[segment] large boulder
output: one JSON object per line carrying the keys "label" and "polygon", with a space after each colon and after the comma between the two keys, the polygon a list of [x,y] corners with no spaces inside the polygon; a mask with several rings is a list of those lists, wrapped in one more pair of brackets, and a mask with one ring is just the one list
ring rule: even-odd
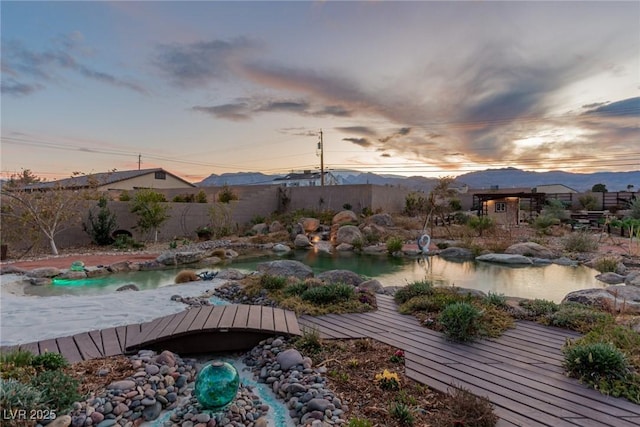
{"label": "large boulder", "polygon": [[476,260],[480,261],[513,265],[532,265],[533,261],[529,258],[522,255],[512,254],[505,254],[489,253],[476,257]]}
{"label": "large boulder", "polygon": [[196,263],[200,261],[206,257],[207,253],[205,251],[197,250],[192,251],[166,251],[162,253],[156,258],[156,262],[160,263],[167,266],[175,266],[179,265]]}
{"label": "large boulder", "polygon": [[553,251],[546,247],[534,242],[525,242],[521,243],[517,243],[508,247],[505,251],[506,254],[513,254],[522,255],[530,257],[545,258],[549,259],[555,257]]}
{"label": "large boulder", "polygon": [[358,286],[359,288],[367,290],[376,293],[381,293],[383,289],[383,286],[379,280],[375,279],[371,279],[363,282]]}
{"label": "large boulder", "polygon": [[328,284],[343,283],[351,285],[355,287],[359,286],[364,280],[361,276],[356,273],[349,270],[331,270],[320,273],[316,278]]}
{"label": "large boulder", "polygon": [[392,227],[395,225],[391,215],[390,215],[386,213],[378,213],[380,214],[375,214],[368,218],[368,222],[372,223],[378,226],[387,227]]}
{"label": "large boulder", "polygon": [[81,279],[85,279],[88,277],[86,272],[84,271],[79,271],[67,270],[59,276],[56,276],[61,279],[77,280]]}
{"label": "large boulder", "polygon": [[108,266],[108,270],[113,273],[126,272],[128,272],[132,270],[132,263],[128,261],[118,261],[120,262],[113,263]]}
{"label": "large boulder", "polygon": [[332,224],[339,224],[337,225],[346,224],[358,224],[358,217],[353,211],[349,210],[345,210],[335,214],[332,220]]}
{"label": "large boulder", "polygon": [[472,251],[466,248],[456,247],[449,247],[440,251],[439,254],[442,258],[453,260],[470,260],[474,258],[474,255]]}
{"label": "large boulder", "polygon": [[41,267],[43,268],[38,268],[28,271],[26,275],[31,278],[50,278],[58,276],[61,274],[61,270],[57,268],[53,267]]}
{"label": "large boulder", "polygon": [[302,280],[313,277],[313,272],[311,268],[301,262],[293,260],[276,260],[267,262],[259,263],[256,268],[260,272],[274,276],[281,276],[288,277],[292,276]]}
{"label": "large boulder", "polygon": [[315,242],[313,245],[315,249],[316,250],[322,252],[329,253],[333,253],[333,246],[330,241],[320,240],[322,241]]}
{"label": "large boulder", "polygon": [[616,273],[612,272],[607,272],[605,273],[599,274],[595,276],[596,279],[604,283],[612,285],[624,283],[625,277]]}
{"label": "large boulder", "polygon": [[302,218],[301,222],[304,232],[308,233],[315,232],[320,226],[320,220],[315,218]]}
{"label": "large boulder", "polygon": [[344,243],[353,244],[364,241],[363,235],[359,228],[353,225],[347,225],[339,228],[336,237],[336,243],[339,244]]}
{"label": "large boulder", "polygon": [[624,310],[626,313],[635,315],[640,314],[640,287],[635,286],[617,285],[613,285],[603,289],[596,288],[580,290],[572,292],[566,295],[562,302],[574,302],[586,305],[609,309],[614,309],[618,311]]}
{"label": "large boulder", "polygon": [[307,248],[312,246],[311,242],[305,234],[297,234],[295,238],[293,243],[295,248]]}
{"label": "large boulder", "polygon": [[220,270],[216,276],[217,279],[232,280],[241,280],[245,278],[246,274],[239,270],[234,268],[225,268],[227,269]]}
{"label": "large boulder", "polygon": [[633,271],[626,276],[625,280],[625,284],[629,286],[633,286],[640,287],[640,271]]}
{"label": "large boulder", "polygon": [[285,230],[285,228],[278,220],[274,221],[269,225],[269,232],[272,233],[280,232]]}
{"label": "large boulder", "polygon": [[287,371],[297,365],[303,365],[304,361],[303,357],[298,350],[294,349],[288,349],[279,353],[276,357],[277,362],[280,366],[283,371]]}
{"label": "large boulder", "polygon": [[269,226],[265,223],[258,223],[260,224],[255,224],[251,229],[252,232],[259,235],[262,234],[267,234],[269,231]]}

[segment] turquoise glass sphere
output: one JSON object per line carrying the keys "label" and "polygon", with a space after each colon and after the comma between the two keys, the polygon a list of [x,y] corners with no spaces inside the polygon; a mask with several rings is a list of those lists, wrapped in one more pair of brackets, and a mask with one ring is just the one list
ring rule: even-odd
{"label": "turquoise glass sphere", "polygon": [[225,362],[213,362],[204,366],[197,376],[195,384],[195,395],[198,401],[205,409],[220,410],[230,403],[235,397],[238,390],[240,381],[238,373],[234,366]]}

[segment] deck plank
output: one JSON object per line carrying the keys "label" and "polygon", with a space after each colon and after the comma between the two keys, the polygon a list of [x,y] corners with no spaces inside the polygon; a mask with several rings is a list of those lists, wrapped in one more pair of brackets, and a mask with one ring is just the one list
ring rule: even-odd
{"label": "deck plank", "polygon": [[117,327],[116,328],[116,334],[117,334],[122,353],[123,354],[125,353],[126,349],[126,326],[119,326]]}
{"label": "deck plank", "polygon": [[126,326],[127,330],[126,331],[126,336],[125,349],[131,346],[138,340],[141,333],[141,331],[140,324],[131,324]]}
{"label": "deck plank", "polygon": [[117,335],[116,328],[110,328],[101,330],[102,340],[104,348],[104,355],[108,357],[122,354],[121,347]]}
{"label": "deck plank", "polygon": [[83,360],[88,360],[98,358],[100,358],[104,356],[95,344],[89,333],[83,333],[72,336],[82,356]]}
{"label": "deck plank", "polygon": [[273,316],[274,309],[271,307],[263,307],[262,311],[261,324],[261,330],[273,331],[275,330],[274,321],[274,314]]}
{"label": "deck plank", "polygon": [[69,363],[75,363],[84,360],[72,336],[57,338],[57,342],[60,353],[66,358]]}
{"label": "deck plank", "polygon": [[250,306],[248,318],[247,323],[247,328],[254,330],[261,330],[261,319],[262,305],[253,305]]}
{"label": "deck plank", "polygon": [[216,306],[203,306],[198,312],[198,314],[192,323],[191,328],[193,330],[198,330],[196,331],[202,330],[208,318],[215,309]]}
{"label": "deck plank", "polygon": [[215,306],[208,318],[203,326],[202,330],[208,330],[217,329],[221,318],[225,310],[226,305],[222,305],[218,306]]}
{"label": "deck plank", "polygon": [[238,306],[234,305],[225,306],[224,312],[221,317],[218,325],[218,329],[227,329],[232,327],[234,321]]}
{"label": "deck plank", "polygon": [[288,331],[286,318],[284,310],[280,308],[274,308],[274,331],[278,333],[287,333]]}
{"label": "deck plank", "polygon": [[295,313],[289,310],[285,310],[285,317],[287,325],[287,330],[289,334],[294,335],[298,335],[298,336],[302,335],[302,332],[299,326]]}
{"label": "deck plank", "polygon": [[94,331],[89,331],[88,333],[94,343],[102,355],[105,356],[105,354],[101,332],[100,330],[92,330]]}
{"label": "deck plank", "polygon": [[245,329],[247,328],[250,306],[244,304],[238,306],[235,318],[233,324],[233,328]]}
{"label": "deck plank", "polygon": [[167,333],[163,334],[164,336],[177,335],[184,333],[190,330],[191,325],[199,313],[200,310],[208,310],[208,306],[204,308],[187,310],[185,314],[182,318],[178,324],[178,315],[174,321],[175,325],[172,331],[167,330]]}
{"label": "deck plank", "polygon": [[47,352],[60,353],[60,351],[58,347],[58,345],[55,339],[48,339],[38,342],[38,343],[40,354]]}
{"label": "deck plank", "polygon": [[19,348],[24,351],[28,351],[35,355],[39,355],[40,353],[38,345],[38,342],[33,342],[29,343],[21,344]]}

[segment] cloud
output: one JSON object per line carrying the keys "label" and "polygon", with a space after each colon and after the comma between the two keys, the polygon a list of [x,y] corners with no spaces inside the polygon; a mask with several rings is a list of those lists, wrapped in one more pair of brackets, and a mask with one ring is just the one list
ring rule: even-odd
{"label": "cloud", "polygon": [[390,158],[391,156],[391,155],[387,153],[383,153],[380,155],[381,157]]}
{"label": "cloud", "polygon": [[192,107],[192,110],[205,113],[215,117],[235,121],[245,121],[251,119],[246,103],[233,103],[229,104],[224,104],[216,106],[207,106],[209,107],[198,106]]}
{"label": "cloud", "polygon": [[[3,42],[2,50],[3,92],[16,95],[27,95],[37,90],[45,88],[45,83],[52,84],[64,79],[63,75],[64,71],[74,72],[88,79],[108,84],[112,86],[125,88],[145,95],[147,91],[142,85],[90,67],[81,62],[86,51],[80,44],[83,36],[78,32],[58,37],[53,45],[42,51],[37,51],[29,48],[22,43],[14,40]],[[5,70],[9,71],[10,79],[4,79]]]}
{"label": "cloud", "polygon": [[370,147],[373,145],[371,141],[366,138],[344,138],[341,140],[345,141],[350,142],[359,146],[364,147]]}
{"label": "cloud", "polygon": [[586,114],[596,114],[606,116],[635,116],[640,117],[640,97],[636,97],[615,102],[595,104],[598,107],[585,113]]}
{"label": "cloud", "polygon": [[336,127],[335,129],[339,131],[347,133],[364,135],[369,136],[375,136],[377,132],[373,129],[369,127],[363,126],[348,126],[346,127]]}
{"label": "cloud", "polygon": [[156,66],[178,86],[191,89],[205,86],[213,82],[226,80],[235,74],[235,69],[234,61],[259,47],[257,43],[244,38],[238,38],[230,41],[222,40],[200,41],[188,44],[181,44],[161,45],[157,46],[157,52],[152,62]]}

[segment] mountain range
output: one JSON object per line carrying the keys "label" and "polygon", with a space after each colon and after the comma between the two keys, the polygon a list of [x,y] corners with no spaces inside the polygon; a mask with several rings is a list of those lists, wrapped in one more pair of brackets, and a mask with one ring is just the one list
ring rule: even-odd
{"label": "mountain range", "polygon": [[[465,184],[474,189],[493,188],[529,188],[546,184],[562,184],[581,192],[590,190],[595,184],[604,184],[608,191],[626,191],[629,185],[633,185],[633,191],[640,191],[640,171],[620,172],[600,172],[587,174],[558,171],[540,172],[527,171],[514,168],[504,168],[500,169],[490,169],[464,174],[456,177],[455,182],[459,185]],[[418,176],[407,177],[396,175],[365,173],[352,170],[331,170],[330,172],[337,177],[339,184],[357,184],[396,185],[418,190],[429,191],[437,182],[438,178],[429,178]],[[270,184],[274,179],[285,175],[269,175],[258,172],[238,172],[219,175],[213,174],[195,185],[202,186],[245,185]]]}

